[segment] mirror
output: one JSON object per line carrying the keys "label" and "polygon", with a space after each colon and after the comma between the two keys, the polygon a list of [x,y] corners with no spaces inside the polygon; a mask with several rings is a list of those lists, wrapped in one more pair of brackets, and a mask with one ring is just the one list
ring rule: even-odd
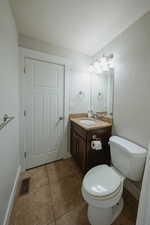
{"label": "mirror", "polygon": [[91,101],[92,109],[93,111],[109,117],[112,118],[113,114],[113,102],[114,84],[114,73],[112,69],[111,71],[100,74],[92,74],[92,79],[91,77],[92,85],[92,97]]}

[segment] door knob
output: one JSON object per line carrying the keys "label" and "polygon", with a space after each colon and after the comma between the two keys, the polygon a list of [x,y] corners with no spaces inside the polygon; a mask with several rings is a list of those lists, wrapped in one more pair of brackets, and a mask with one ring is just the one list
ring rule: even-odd
{"label": "door knob", "polygon": [[63,117],[59,117],[59,120],[63,120],[65,118]]}

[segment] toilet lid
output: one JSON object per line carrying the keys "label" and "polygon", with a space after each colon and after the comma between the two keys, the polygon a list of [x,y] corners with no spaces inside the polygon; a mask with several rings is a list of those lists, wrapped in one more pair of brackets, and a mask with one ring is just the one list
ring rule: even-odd
{"label": "toilet lid", "polygon": [[107,195],[109,195],[116,191],[119,187],[121,183],[121,177],[110,167],[106,165],[101,165],[93,168],[86,174],[83,181],[83,185],[85,189],[89,194],[100,197]]}

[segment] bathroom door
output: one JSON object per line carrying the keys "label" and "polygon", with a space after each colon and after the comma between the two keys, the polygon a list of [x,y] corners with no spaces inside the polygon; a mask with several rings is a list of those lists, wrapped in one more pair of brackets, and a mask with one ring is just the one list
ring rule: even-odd
{"label": "bathroom door", "polygon": [[24,88],[25,86],[25,105],[24,103],[25,109],[24,113],[25,119],[25,132],[24,139],[26,164],[26,168],[30,168],[34,167],[50,162],[60,159],[62,157],[61,152],[63,144],[63,120],[64,90],[64,66],[45,61],[41,61],[34,59],[26,58],[25,61]]}

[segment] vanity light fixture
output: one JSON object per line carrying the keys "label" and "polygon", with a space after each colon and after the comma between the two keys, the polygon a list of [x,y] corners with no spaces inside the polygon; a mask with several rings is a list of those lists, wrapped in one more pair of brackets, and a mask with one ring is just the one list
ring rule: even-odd
{"label": "vanity light fixture", "polygon": [[100,59],[96,59],[89,67],[89,72],[94,72],[98,74],[102,74],[101,73],[110,71],[110,69],[113,69],[113,54],[112,54],[108,56],[103,55]]}
{"label": "vanity light fixture", "polygon": [[102,73],[102,69],[101,64],[98,60],[96,60],[93,65],[94,69],[94,71],[97,71],[97,73]]}

